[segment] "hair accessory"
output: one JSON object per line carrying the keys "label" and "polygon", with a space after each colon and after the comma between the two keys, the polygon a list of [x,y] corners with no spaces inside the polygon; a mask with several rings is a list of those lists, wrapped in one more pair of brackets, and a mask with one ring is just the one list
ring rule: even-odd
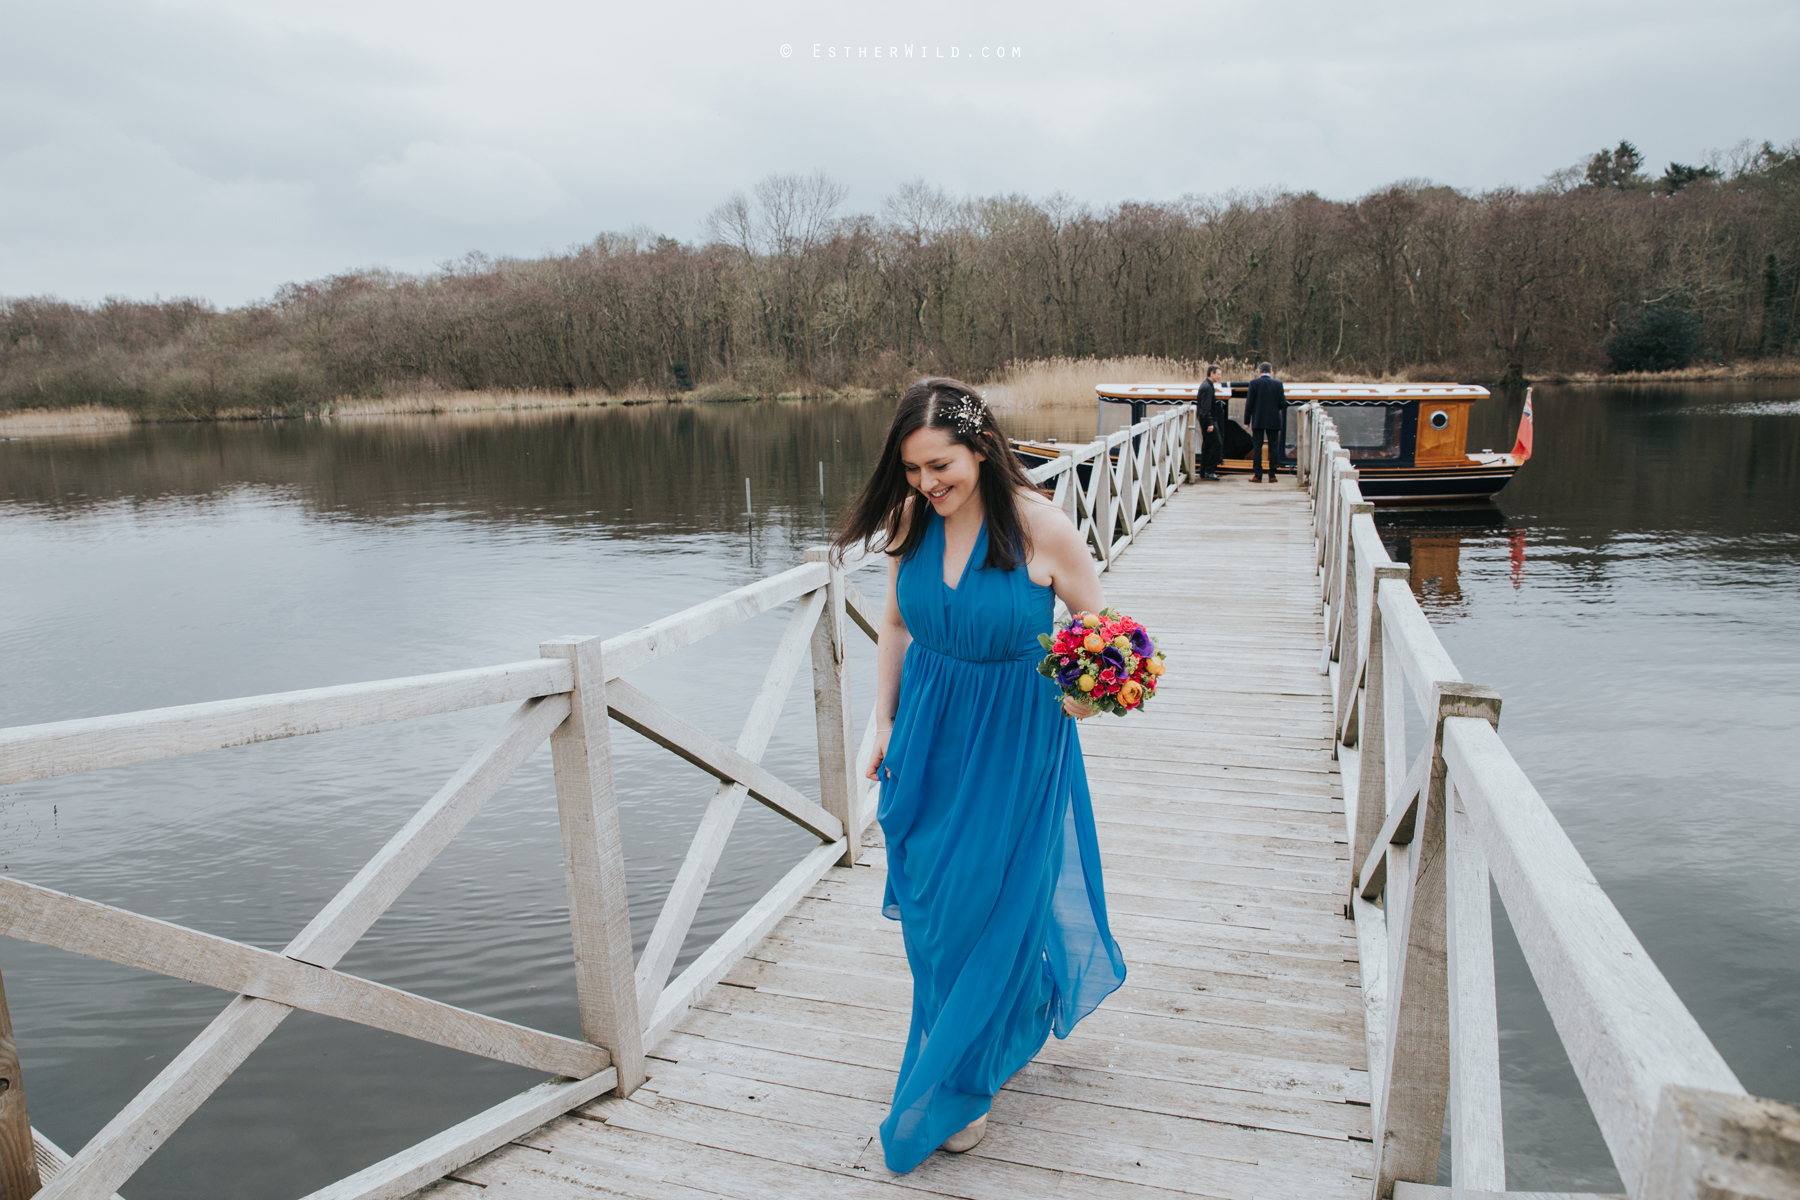
{"label": "hair accessory", "polygon": [[940,411],[955,424],[960,433],[966,436],[981,434],[988,410],[982,400],[970,393],[965,393],[952,401],[941,406]]}

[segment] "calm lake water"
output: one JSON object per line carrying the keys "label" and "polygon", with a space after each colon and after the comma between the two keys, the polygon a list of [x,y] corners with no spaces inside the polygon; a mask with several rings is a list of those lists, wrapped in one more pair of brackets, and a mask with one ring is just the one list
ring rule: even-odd
{"label": "calm lake water", "polygon": [[[527,659],[548,636],[615,633],[797,563],[873,462],[888,413],[883,406],[767,404],[587,411],[502,418],[154,427],[107,438],[0,442],[0,726]],[[1501,688],[1504,736],[1634,928],[1751,1092],[1800,1102],[1800,863],[1793,750],[1800,706],[1800,384],[1537,391],[1538,455],[1491,509],[1383,518],[1383,530],[1466,677]],[[499,708],[257,746],[13,787],[0,793],[0,867],[13,876],[277,950],[503,718]],[[535,1074],[297,1012],[123,1189],[134,1200],[214,1195],[299,1196],[529,1086]],[[541,751],[342,962],[343,969],[511,1020],[578,1036],[549,758]],[[0,950],[35,1124],[68,1149],[81,1145],[219,1011],[218,992],[9,941]],[[1499,940],[1506,1117],[1513,1188],[1617,1188],[1606,1153],[1503,920]],[[642,945],[711,788],[709,778],[615,725],[634,929]],[[721,738],[733,739],[786,615],[778,611],[631,678]],[[744,815],[689,943],[695,953],[803,853],[810,839],[753,805]],[[817,774],[804,673],[767,755],[796,784]],[[1479,405],[1473,445],[1510,446],[1519,398]],[[1090,413],[1035,415],[1014,432],[1090,438]],[[860,714],[871,696],[872,656],[859,645],[850,681]]]}

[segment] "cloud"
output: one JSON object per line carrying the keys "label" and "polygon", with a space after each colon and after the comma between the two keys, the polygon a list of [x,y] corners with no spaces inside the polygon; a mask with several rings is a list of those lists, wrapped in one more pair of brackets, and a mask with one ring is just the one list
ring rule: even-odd
{"label": "cloud", "polygon": [[356,176],[359,186],[371,197],[422,215],[477,225],[501,224],[537,220],[573,203],[551,172],[525,153],[491,146],[413,142],[395,159],[369,165]]}
{"label": "cloud", "polygon": [[[1782,0],[1591,0],[1520,0],[1504,8],[1393,0],[1347,8],[1336,0],[1148,0],[1107,8],[1066,0],[920,0],[903,11],[799,0],[759,6],[704,0],[681,6],[594,4],[585,0],[258,0],[61,0],[12,8],[0,60],[0,291],[69,295],[198,293],[227,304],[269,295],[279,284],[371,264],[418,271],[477,249],[495,255],[536,255],[634,225],[692,239],[714,205],[771,173],[823,170],[850,187],[850,210],[872,212],[899,182],[919,177],[954,194],[1061,193],[1093,205],[1285,186],[1349,198],[1402,178],[1427,177],[1464,188],[1527,185],[1601,147],[1630,137],[1656,165],[1750,138],[1799,136],[1800,78],[1785,62],[1800,37],[1800,9]],[[874,58],[860,46],[959,47],[956,58]],[[1022,58],[981,59],[980,46],[1019,46]],[[853,47],[850,56],[812,59],[812,43]],[[1733,63],[1690,86],[1700,62]]]}

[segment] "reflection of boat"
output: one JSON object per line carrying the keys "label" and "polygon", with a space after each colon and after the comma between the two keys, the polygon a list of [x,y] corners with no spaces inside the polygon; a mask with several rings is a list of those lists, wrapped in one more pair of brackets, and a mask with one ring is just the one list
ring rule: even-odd
{"label": "reflection of boat", "polygon": [[[1475,456],[1466,452],[1470,406],[1491,393],[1484,387],[1456,384],[1375,385],[1284,383],[1289,406],[1286,439],[1291,464],[1295,443],[1295,409],[1315,400],[1336,423],[1340,445],[1349,452],[1363,496],[1377,505],[1432,504],[1487,500],[1504,487],[1529,454],[1484,452]],[[1100,436],[1141,421],[1153,406],[1193,403],[1197,389],[1193,384],[1102,384],[1097,387]],[[1252,439],[1241,423],[1248,383],[1230,383],[1222,473],[1247,474],[1254,468],[1248,457]],[[1056,457],[1058,447],[1052,442],[1015,442],[1018,451],[1029,467]]]}
{"label": "reflection of boat", "polygon": [[1432,611],[1460,610],[1463,605],[1462,550],[1474,549],[1492,556],[1504,546],[1508,576],[1515,591],[1523,585],[1527,550],[1527,530],[1511,525],[1500,508],[1490,504],[1443,509],[1389,509],[1376,519],[1380,536],[1393,560],[1408,564],[1411,587],[1421,605]]}
{"label": "reflection of boat", "polygon": [[1456,606],[1461,602],[1460,563],[1461,537],[1455,535],[1426,537],[1415,535],[1410,538],[1408,558],[1411,585],[1415,595],[1422,597],[1433,593],[1441,604]]}

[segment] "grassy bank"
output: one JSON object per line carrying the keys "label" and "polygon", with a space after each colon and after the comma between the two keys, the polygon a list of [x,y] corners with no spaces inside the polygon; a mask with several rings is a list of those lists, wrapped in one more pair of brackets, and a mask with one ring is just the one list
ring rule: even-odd
{"label": "grassy bank", "polygon": [[405,416],[482,416],[644,405],[804,400],[866,402],[881,394],[871,389],[791,389],[760,396],[742,389],[714,386],[689,392],[651,392],[642,388],[615,394],[597,391],[549,392],[518,390],[420,390],[371,399],[348,397],[329,403],[281,408],[221,407],[206,412],[130,409],[91,404],[61,408],[32,408],[0,413],[0,438],[110,432],[140,424],[193,421],[245,421],[295,419],[355,420]]}

